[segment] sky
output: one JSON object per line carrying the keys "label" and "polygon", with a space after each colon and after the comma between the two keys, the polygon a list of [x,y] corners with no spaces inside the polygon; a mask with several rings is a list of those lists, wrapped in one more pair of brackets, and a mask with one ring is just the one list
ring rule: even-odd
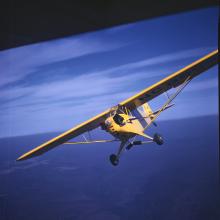
{"label": "sky", "polygon": [[[119,26],[88,33],[68,37],[0,51],[0,130],[0,137],[23,135],[66,130],[94,116],[124,100],[203,56],[217,48],[218,36],[218,7],[197,10]],[[174,100],[175,106],[162,114],[159,120],[166,120],[218,114],[218,70],[217,65],[191,81],[188,87]],[[154,111],[167,100],[164,94],[150,102]]]}

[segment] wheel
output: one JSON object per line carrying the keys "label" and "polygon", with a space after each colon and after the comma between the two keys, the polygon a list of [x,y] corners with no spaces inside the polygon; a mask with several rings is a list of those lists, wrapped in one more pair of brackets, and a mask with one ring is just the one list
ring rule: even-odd
{"label": "wheel", "polygon": [[111,154],[109,158],[111,163],[111,164],[115,166],[118,165],[119,161],[116,155],[115,154]]}
{"label": "wheel", "polygon": [[130,150],[132,148],[133,144],[131,143],[129,143],[126,148],[126,150]]}
{"label": "wheel", "polygon": [[154,133],[154,136],[153,141],[159,145],[162,145],[164,142],[162,136],[156,133],[155,135]]}
{"label": "wheel", "polygon": [[135,141],[134,140],[133,145],[142,145],[142,141]]}

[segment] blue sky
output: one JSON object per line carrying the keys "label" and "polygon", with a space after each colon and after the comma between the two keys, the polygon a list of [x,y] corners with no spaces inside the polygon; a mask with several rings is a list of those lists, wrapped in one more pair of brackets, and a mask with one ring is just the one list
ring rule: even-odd
{"label": "blue sky", "polygon": [[[0,110],[0,137],[21,135],[69,129],[75,125],[82,122],[138,92],[217,48],[218,7],[198,10],[115,27],[103,30],[65,38],[11,49],[0,52],[0,99],[1,103]],[[165,120],[214,114],[218,114],[218,82],[217,67],[214,67],[193,80],[181,95],[175,101],[176,106],[161,115],[160,120]],[[163,94],[151,102],[152,107],[156,109],[167,99]]]}

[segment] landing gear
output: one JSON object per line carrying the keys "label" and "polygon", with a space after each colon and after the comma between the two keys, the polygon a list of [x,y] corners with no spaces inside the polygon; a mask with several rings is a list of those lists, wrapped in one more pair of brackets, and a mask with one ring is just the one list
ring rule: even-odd
{"label": "landing gear", "polygon": [[162,136],[156,133],[155,135],[154,133],[154,136],[153,141],[159,145],[162,145],[164,142]]}
{"label": "landing gear", "polygon": [[129,143],[126,148],[126,150],[130,150],[133,146],[133,144],[131,143]]}
{"label": "landing gear", "polygon": [[112,165],[117,166],[119,162],[119,159],[121,154],[125,148],[126,142],[127,144],[128,139],[124,139],[121,143],[119,148],[116,154],[111,154],[109,158]]}
{"label": "landing gear", "polygon": [[110,161],[113,166],[117,166],[119,163],[119,159],[121,154],[125,148],[128,150],[132,148],[133,146],[138,145],[146,144],[154,142],[158,144],[158,145],[162,145],[164,142],[162,136],[156,133],[155,135],[154,133],[154,137],[152,137],[145,135],[151,140],[147,141],[136,141],[130,142],[126,147],[126,142],[127,144],[128,140],[126,140],[122,142],[121,143],[118,151],[117,154],[111,154],[109,158]]}
{"label": "landing gear", "polygon": [[118,157],[114,154],[111,154],[109,158],[111,163],[113,164],[111,165],[117,166],[119,162],[119,161]]}
{"label": "landing gear", "polygon": [[126,148],[126,150],[130,150],[134,145],[142,145],[143,144],[142,141],[135,141],[133,142],[128,144]]}

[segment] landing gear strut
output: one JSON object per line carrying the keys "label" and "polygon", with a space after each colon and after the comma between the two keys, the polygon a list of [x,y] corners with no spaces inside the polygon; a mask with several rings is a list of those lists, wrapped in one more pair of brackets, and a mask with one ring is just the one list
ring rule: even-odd
{"label": "landing gear strut", "polygon": [[[162,136],[156,133],[153,138],[149,136],[150,141],[134,141],[128,144],[126,148],[127,150],[131,149],[134,145],[140,145],[153,142],[157,143],[158,145],[162,145],[164,142]],[[122,152],[125,148],[125,146],[127,142],[127,140],[126,140],[122,142],[121,143],[121,144],[117,153],[118,154],[111,154],[109,158],[110,161],[113,166],[117,166],[119,163],[119,159]]]}
{"label": "landing gear strut", "polygon": [[142,145],[143,144],[142,141],[135,141],[133,142],[128,144],[126,148],[128,150],[129,150],[135,145]]}
{"label": "landing gear strut", "polygon": [[126,139],[122,141],[118,150],[117,154],[111,154],[109,158],[112,165],[116,166],[118,165],[120,156],[123,151],[126,144],[127,143],[127,139]]}
{"label": "landing gear strut", "polygon": [[156,133],[155,135],[154,133],[154,136],[153,141],[159,145],[162,145],[164,142],[162,136]]}

